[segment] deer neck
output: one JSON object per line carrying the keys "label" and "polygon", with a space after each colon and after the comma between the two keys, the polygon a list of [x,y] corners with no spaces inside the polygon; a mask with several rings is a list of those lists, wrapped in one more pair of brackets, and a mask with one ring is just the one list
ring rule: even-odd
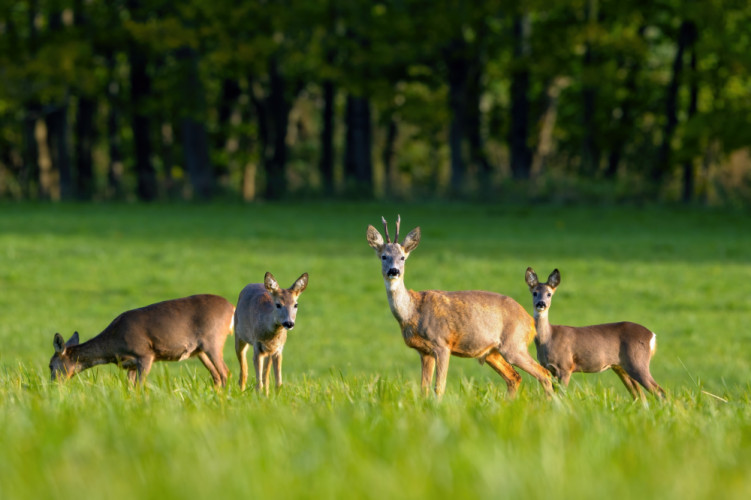
{"label": "deer neck", "polygon": [[118,360],[113,356],[105,354],[100,345],[92,339],[92,340],[68,348],[69,352],[68,356],[74,363],[74,367],[75,374],[79,372],[97,365],[115,362]]}
{"label": "deer neck", "polygon": [[544,345],[551,341],[553,329],[548,318],[549,308],[542,312],[535,309],[534,316],[535,325],[539,343]]}
{"label": "deer neck", "polygon": [[399,323],[403,326],[415,313],[415,305],[411,294],[404,284],[403,276],[395,280],[384,279],[389,303],[392,313]]}

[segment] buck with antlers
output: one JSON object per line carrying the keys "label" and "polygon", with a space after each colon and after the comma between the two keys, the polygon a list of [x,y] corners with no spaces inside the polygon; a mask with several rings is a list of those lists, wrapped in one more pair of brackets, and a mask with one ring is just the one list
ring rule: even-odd
{"label": "buck with antlers", "polygon": [[535,334],[534,321],[520,304],[507,296],[485,291],[413,291],[406,288],[404,283],[405,261],[420,242],[421,233],[418,227],[409,232],[403,243],[399,243],[400,216],[396,223],[396,236],[393,243],[389,236],[386,220],[382,218],[386,240],[371,224],[367,230],[367,240],[381,261],[388,301],[393,314],[400,326],[405,344],[419,352],[422,368],[421,385],[424,393],[428,392],[435,370],[435,391],[438,397],[444,394],[450,355],[477,359],[481,364],[487,362],[506,382],[508,395],[514,397],[522,378],[512,365],[519,367],[539,380],[547,394],[552,394],[550,374],[531,357],[527,349]]}
{"label": "buck with antlers", "polygon": [[658,397],[664,397],[665,392],[654,380],[648,367],[656,348],[656,335],[644,326],[630,322],[623,322],[580,327],[574,327],[550,324],[548,316],[552,298],[560,282],[560,272],[556,269],[552,272],[545,283],[540,283],[533,268],[528,268],[525,276],[526,282],[533,297],[534,316],[537,332],[536,344],[538,360],[558,378],[564,386],[568,385],[572,372],[598,373],[611,368],[620,378],[634,399],[644,396],[638,383]]}

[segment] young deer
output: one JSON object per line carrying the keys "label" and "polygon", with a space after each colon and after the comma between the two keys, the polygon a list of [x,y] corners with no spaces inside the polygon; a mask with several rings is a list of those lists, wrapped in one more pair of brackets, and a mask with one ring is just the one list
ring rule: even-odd
{"label": "young deer", "polygon": [[249,284],[240,293],[235,314],[235,327],[236,331],[235,348],[240,366],[240,378],[239,383],[241,390],[245,390],[248,371],[246,353],[250,345],[253,349],[253,361],[256,378],[256,388],[260,390],[265,388],[265,392],[268,396],[270,365],[269,361],[273,362],[276,385],[278,389],[282,384],[282,352],[287,338],[287,334],[295,325],[299,296],[306,289],[308,282],[308,273],[301,275],[289,289],[282,289],[271,273],[266,272],[263,284]]}
{"label": "young deer", "polygon": [[416,292],[406,288],[404,282],[405,261],[420,242],[420,227],[409,232],[402,245],[398,243],[400,218],[396,222],[396,236],[392,244],[386,222],[382,217],[386,239],[371,225],[367,228],[367,241],[382,262],[382,273],[391,310],[399,324],[405,344],[419,352],[422,366],[422,391],[428,393],[434,370],[436,374],[435,391],[439,398],[444,392],[450,355],[475,358],[482,364],[486,362],[506,381],[508,396],[514,396],[522,379],[511,365],[516,365],[538,379],[548,395],[552,393],[550,374],[533,360],[527,349],[535,334],[533,320],[521,305],[509,297],[487,291],[457,291],[451,292],[431,290]]}
{"label": "young deer", "polygon": [[49,365],[52,380],[69,378],[81,371],[100,364],[115,363],[127,371],[131,383],[144,383],[154,361],[180,361],[196,355],[211,374],[215,385],[225,385],[229,372],[223,358],[222,350],[227,336],[232,333],[234,306],[221,296],[203,294],[161,302],[121,313],[97,336],[79,345],[78,331],[66,342],[59,333],[55,334],[53,343],[55,351]]}
{"label": "young deer", "polygon": [[656,335],[645,327],[631,322],[624,322],[578,327],[574,327],[550,324],[548,318],[552,297],[560,283],[560,273],[556,268],[550,275],[546,283],[539,283],[537,275],[531,267],[526,270],[526,282],[533,297],[534,316],[537,333],[536,341],[538,361],[555,375],[564,386],[568,385],[572,372],[597,373],[612,368],[622,381],[634,399],[644,396],[638,383],[658,397],[664,397],[665,393],[652,377],[649,370],[650,360],[656,349]]}

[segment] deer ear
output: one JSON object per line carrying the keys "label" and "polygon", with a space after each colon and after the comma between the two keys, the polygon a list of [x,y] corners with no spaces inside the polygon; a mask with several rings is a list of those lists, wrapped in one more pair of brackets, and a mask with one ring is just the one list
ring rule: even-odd
{"label": "deer ear", "polygon": [[374,226],[369,225],[367,229],[367,239],[368,243],[374,250],[379,251],[381,250],[384,244],[384,241],[382,236]]}
{"label": "deer ear", "polygon": [[291,289],[294,292],[299,295],[301,293],[306,289],[308,282],[308,275],[309,274],[305,273],[299,277],[292,286]]}
{"label": "deer ear", "polygon": [[420,241],[421,235],[421,231],[420,227],[416,227],[416,228],[409,232],[405,238],[402,247],[406,253],[411,253],[418,245]]}
{"label": "deer ear", "polygon": [[530,267],[528,267],[526,271],[525,276],[526,283],[527,283],[529,288],[531,288],[535,287],[539,283],[538,278],[534,270]]}
{"label": "deer ear", "polygon": [[557,288],[560,283],[561,279],[560,272],[556,268],[550,275],[548,278],[547,283],[550,286],[554,289]]}
{"label": "deer ear", "polygon": [[54,336],[53,343],[54,349],[56,354],[61,355],[65,354],[66,347],[64,339],[58,332]]}
{"label": "deer ear", "polygon": [[267,290],[272,293],[274,292],[278,292],[280,288],[279,287],[278,283],[274,277],[270,272],[266,272],[264,279],[264,285]]}
{"label": "deer ear", "polygon": [[75,346],[79,344],[79,335],[77,331],[75,331],[73,335],[71,337],[66,343],[66,347],[68,347]]}

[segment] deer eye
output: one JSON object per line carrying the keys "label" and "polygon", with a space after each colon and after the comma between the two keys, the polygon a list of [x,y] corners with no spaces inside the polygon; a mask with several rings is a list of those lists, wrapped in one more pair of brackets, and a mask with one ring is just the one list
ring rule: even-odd
{"label": "deer eye", "polygon": [[547,297],[551,297],[552,295],[549,291],[547,294]]}
{"label": "deer eye", "polygon": [[533,297],[537,297],[538,293],[539,292],[534,291],[536,292],[533,292]]}
{"label": "deer eye", "polygon": [[297,309],[298,308],[298,304],[296,304],[298,303],[294,304],[294,308]]}
{"label": "deer eye", "polygon": [[277,309],[281,309],[282,308],[281,304],[277,303],[276,306]]}
{"label": "deer eye", "polygon": [[384,254],[381,258],[381,259],[385,261],[387,258]]}
{"label": "deer eye", "polygon": [[401,258],[401,261],[405,261],[405,257],[403,255]]}

